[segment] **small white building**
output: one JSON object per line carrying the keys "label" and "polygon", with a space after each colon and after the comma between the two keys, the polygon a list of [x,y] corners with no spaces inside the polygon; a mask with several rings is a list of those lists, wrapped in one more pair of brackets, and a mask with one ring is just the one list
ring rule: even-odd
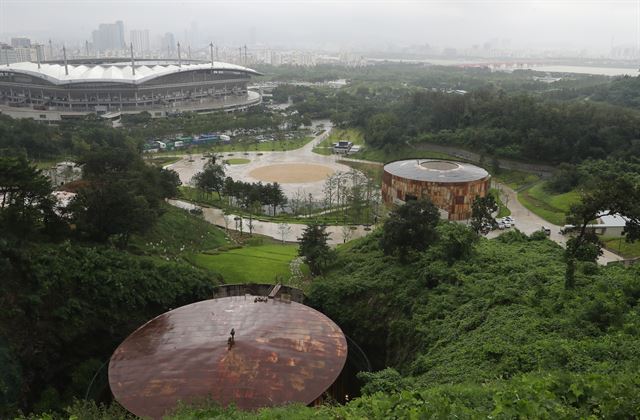
{"label": "small white building", "polygon": [[[618,238],[622,236],[628,219],[618,214],[609,215],[604,212],[596,218],[596,223],[587,225],[587,229],[591,231],[600,237],[607,239],[608,238]],[[570,233],[574,229],[574,225],[565,225],[562,230]]]}
{"label": "small white building", "polygon": [[588,227],[594,231],[594,233],[605,238],[616,238],[622,236],[625,227],[627,222],[626,218],[618,214],[613,215],[604,215],[598,216],[596,224],[589,225]]}

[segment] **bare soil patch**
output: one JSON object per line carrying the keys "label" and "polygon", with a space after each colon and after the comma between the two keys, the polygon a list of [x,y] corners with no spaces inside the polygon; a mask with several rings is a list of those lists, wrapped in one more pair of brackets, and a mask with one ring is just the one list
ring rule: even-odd
{"label": "bare soil patch", "polygon": [[300,183],[320,181],[325,179],[336,171],[332,168],[324,165],[308,164],[276,164],[255,169],[248,174],[253,178],[267,182],[276,182],[284,184],[289,183]]}

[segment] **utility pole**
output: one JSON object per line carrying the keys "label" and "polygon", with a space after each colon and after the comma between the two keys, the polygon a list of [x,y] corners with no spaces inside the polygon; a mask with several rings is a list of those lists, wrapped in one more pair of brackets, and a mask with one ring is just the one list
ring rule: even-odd
{"label": "utility pole", "polygon": [[63,55],[65,71],[65,75],[68,75],[68,69],[66,53],[66,49],[64,43],[63,46]]}
{"label": "utility pole", "polygon": [[134,44],[130,43],[130,47],[131,61],[132,73],[134,77],[135,75],[135,67],[134,56],[133,45]]}

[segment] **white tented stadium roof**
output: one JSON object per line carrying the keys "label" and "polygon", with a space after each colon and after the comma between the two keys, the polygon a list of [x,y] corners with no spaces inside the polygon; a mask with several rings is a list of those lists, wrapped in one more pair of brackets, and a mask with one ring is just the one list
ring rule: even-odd
{"label": "white tented stadium roof", "polygon": [[237,65],[221,62],[196,63],[198,64],[189,63],[179,66],[177,62],[157,61],[142,61],[135,64],[135,76],[133,73],[131,64],[122,62],[98,64],[68,64],[68,76],[65,72],[65,64],[58,64],[42,63],[38,69],[38,63],[28,62],[15,63],[0,67],[0,71],[27,75],[43,79],[55,85],[92,82],[112,82],[132,84],[140,84],[161,76],[188,71],[212,69],[222,71],[233,71],[242,72],[254,75],[260,75],[260,73],[252,69]]}

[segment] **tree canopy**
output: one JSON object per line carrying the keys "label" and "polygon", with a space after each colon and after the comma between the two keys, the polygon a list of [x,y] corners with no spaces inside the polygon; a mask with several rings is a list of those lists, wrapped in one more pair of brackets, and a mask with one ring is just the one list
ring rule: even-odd
{"label": "tree canopy", "polygon": [[399,255],[401,259],[406,259],[412,251],[424,251],[434,242],[437,237],[436,227],[440,217],[438,208],[429,200],[424,199],[409,201],[392,212],[384,223],[380,240],[381,247],[385,254],[390,255]]}
{"label": "tree canopy", "polygon": [[328,265],[333,255],[327,243],[329,235],[326,231],[326,227],[318,224],[311,224],[306,226],[301,237],[298,239],[300,244],[299,251],[299,255],[304,257],[313,275],[317,275],[322,274],[324,270]]}

